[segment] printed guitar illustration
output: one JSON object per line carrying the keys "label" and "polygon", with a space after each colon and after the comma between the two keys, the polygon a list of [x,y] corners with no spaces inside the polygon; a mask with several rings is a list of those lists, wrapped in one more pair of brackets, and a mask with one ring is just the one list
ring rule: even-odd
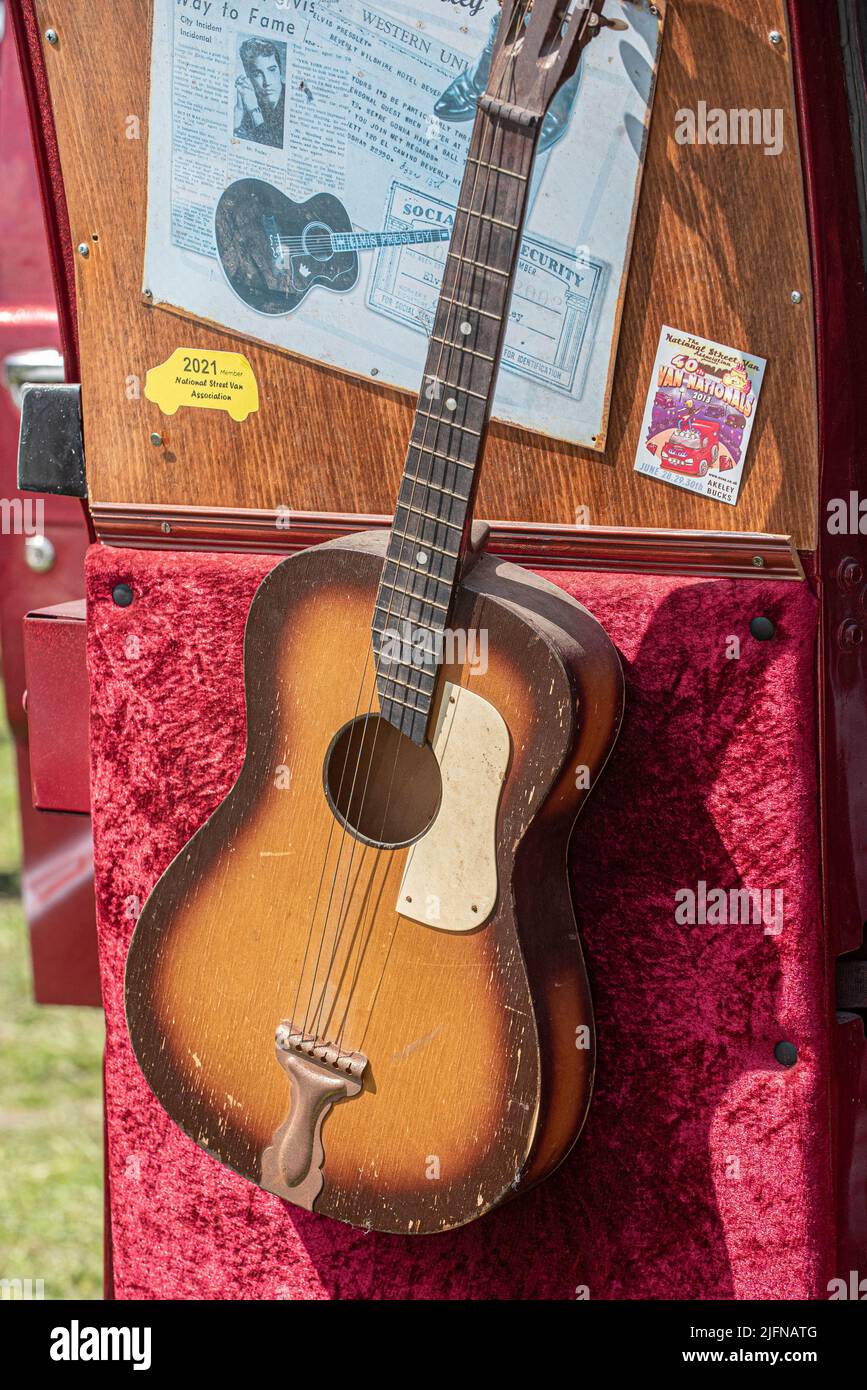
{"label": "printed guitar illustration", "polygon": [[[592,1009],[567,877],[567,851],[575,819],[612,750],[622,715],[623,683],[617,652],[599,624],[572,596],[528,571],[485,555],[472,515],[517,266],[530,177],[545,113],[599,27],[602,0],[504,0],[487,89],[481,98],[391,532],[364,532],[296,554],[272,569],[253,598],[244,641],[248,749],[233,790],[159,879],[136,924],[125,979],[131,1041],[145,1076],[168,1113],[197,1144],[239,1174],[297,1206],[382,1232],[431,1234],[471,1221],[550,1173],[575,1143],[590,1104],[595,1058]],[[278,215],[262,196],[251,215],[269,277],[277,272],[264,218]]]}
{"label": "printed guitar illustration", "polygon": [[354,288],[359,276],[359,252],[389,247],[438,243],[449,240],[450,229],[436,228],[376,233],[354,232],[349,215],[339,198],[322,192],[302,204],[295,203],[275,187],[259,179],[242,179],[230,185],[221,196],[215,215],[215,238],[221,266],[232,289],[244,303],[259,312],[275,316],[294,312],[316,284],[342,294]]}

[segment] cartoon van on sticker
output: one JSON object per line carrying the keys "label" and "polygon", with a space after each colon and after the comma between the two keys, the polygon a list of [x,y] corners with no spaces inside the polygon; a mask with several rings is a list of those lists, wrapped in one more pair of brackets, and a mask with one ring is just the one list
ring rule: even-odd
{"label": "cartoon van on sticker", "polygon": [[173,416],[182,407],[225,411],[234,420],[240,423],[259,409],[258,386],[249,361],[241,354],[220,350],[203,351],[194,349],[179,348],[163,363],[147,372],[144,395],[146,399],[158,405],[164,415]]}
{"label": "cartoon van on sticker", "polygon": [[660,468],[692,476],[705,477],[711,468],[729,468],[733,466],[730,458],[725,454],[721,460],[720,437],[721,422],[717,419],[694,418],[684,417],[661,450]]}

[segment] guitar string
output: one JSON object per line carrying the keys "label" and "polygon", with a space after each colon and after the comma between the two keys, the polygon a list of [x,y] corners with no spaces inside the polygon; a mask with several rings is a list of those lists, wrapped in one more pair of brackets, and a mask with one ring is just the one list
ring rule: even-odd
{"label": "guitar string", "polygon": [[[328,972],[317,1012],[317,1030],[319,1027],[318,1020],[321,1016],[321,1012],[327,990],[327,986],[339,942],[342,935],[345,922],[344,907],[349,881],[349,875],[357,841],[353,845],[352,853],[350,859],[350,867],[347,871],[347,877],[341,901],[341,908],[335,928],[335,938]],[[350,991],[350,995],[344,1008],[344,1016],[340,1031],[340,1036],[338,1044],[338,1059],[342,1046],[342,1041],[348,1015],[348,1010],[358,977],[360,964],[363,958],[363,951],[359,951],[359,955],[355,970],[354,977]],[[487,177],[486,191],[483,198],[481,211],[482,215],[479,226],[477,238],[476,252],[480,251],[483,233],[484,210],[487,187],[490,185],[490,171],[489,167],[486,171]],[[475,191],[477,184],[476,178],[471,192],[469,209],[467,211],[467,228],[465,233],[463,250],[465,250],[469,234],[469,224],[472,216]],[[390,802],[398,753],[400,745],[399,744],[392,770],[392,777],[389,784],[389,790],[383,815],[383,831],[387,820],[388,806]],[[462,254],[458,259],[458,268],[455,288],[457,292],[461,276],[464,258]],[[370,887],[372,887],[378,861],[383,851],[378,849],[374,859],[373,871],[370,881]],[[389,939],[386,963],[391,950],[391,946],[399,919],[398,917],[393,926]],[[368,768],[368,773],[362,798],[362,806],[365,796],[373,764],[373,753],[371,753],[371,762]],[[481,268],[481,262],[474,256],[471,262],[472,267],[471,274],[474,278],[477,269]],[[354,942],[350,942],[348,957],[343,973],[349,968],[354,947]],[[436,377],[438,378],[442,364],[446,344],[441,352],[437,367]],[[329,1025],[336,1008],[337,1002],[336,996],[328,1015]],[[454,350],[460,351],[459,344],[448,343],[449,357]],[[362,910],[361,921],[356,925],[355,932],[357,934],[367,909],[365,904]],[[531,6],[527,5],[520,19],[521,26],[524,22]],[[410,508],[414,499],[415,485],[415,479],[410,494]],[[498,127],[494,125],[492,129],[492,145],[495,141]],[[383,965],[383,970],[374,998],[379,995],[378,994],[385,968]],[[429,491],[432,480],[432,467],[426,485]],[[374,739],[374,749],[379,727],[378,724]],[[426,437],[426,426],[423,435],[422,448]],[[391,615],[392,601],[390,601],[389,606],[389,618]],[[398,548],[403,551],[403,541]],[[366,853],[366,848],[362,854],[362,861]],[[448,321],[449,313],[447,310],[446,321]],[[381,842],[383,836],[382,832],[379,837]],[[441,423],[442,416],[436,423]],[[343,915],[344,923],[340,923]],[[413,596],[409,595],[411,603]],[[500,97],[504,96],[501,90]],[[532,157],[529,165],[532,166]],[[392,589],[392,600],[394,591]],[[413,543],[420,543],[418,540]],[[371,927],[372,932],[374,923]],[[340,986],[338,982],[338,991]]]}
{"label": "guitar string", "polygon": [[[501,125],[496,122],[491,122],[491,155],[487,164],[483,166],[477,163],[468,209],[465,209],[466,223],[461,254],[458,258],[455,289],[459,286],[461,277],[464,272],[465,254],[469,237],[479,173],[481,167],[485,167],[485,184],[482,201],[482,210],[484,209],[487,193],[490,186],[492,170],[489,164],[493,162],[493,152],[498,132],[502,131],[505,139],[505,124]],[[345,900],[349,882],[349,875],[358,841],[353,837],[353,846],[342,898],[340,911],[335,928],[331,957],[325,983],[322,990],[314,1024],[317,1030],[320,1026],[321,1013],[324,1003],[331,971],[343,929],[341,922]],[[443,342],[433,380],[438,380],[446,352],[450,354],[456,350],[460,351],[460,345]],[[362,794],[362,807],[359,811],[359,822],[373,764],[373,759],[379,727],[378,724],[374,734],[374,739],[367,776]],[[514,52],[504,75],[504,80],[498,93],[499,99],[504,99],[506,94],[502,87],[512,79],[515,60],[517,56]],[[384,813],[383,825],[387,819],[387,814],[396,765],[400,749],[400,744],[398,744],[392,771],[392,777],[389,788],[389,792]],[[419,479],[414,478],[410,494],[410,508],[414,499],[416,481],[420,482],[430,490],[433,469],[431,465],[430,475],[426,483]],[[480,216],[477,238],[476,251],[480,250],[485,218]],[[530,9],[530,4],[527,4],[520,17],[519,26],[523,26]],[[427,420],[434,418],[428,413],[423,433],[421,448],[423,449],[427,436]],[[474,257],[471,262],[471,275],[474,276],[479,266]],[[373,872],[375,873],[376,865],[383,850],[379,848],[374,859]],[[394,590],[392,590],[392,598],[389,603],[389,608],[387,619],[391,617]],[[334,1014],[336,1003],[336,998],[329,1012],[329,1018]],[[371,706],[376,687],[375,680],[371,700]],[[344,1012],[344,1023],[341,1033],[345,1027],[346,1019],[346,1012]],[[442,416],[436,421],[438,425],[443,422]],[[447,310],[446,322],[448,322],[450,310]],[[335,872],[335,882],[339,866],[339,862]],[[399,548],[403,551],[403,541]],[[414,596],[409,595],[411,603]],[[421,544],[420,540],[413,543]],[[426,374],[429,380],[431,374]],[[484,145],[480,152],[483,153]]]}
{"label": "guitar string", "polygon": [[[292,1009],[291,1021],[294,1027],[298,1005],[315,924],[316,914],[321,896],[336,819],[332,817],[322,868],[312,911],[311,922],[308,932],[298,978],[298,983]],[[445,235],[438,235],[434,228],[410,234],[417,244],[428,244],[448,239]],[[342,792],[352,744],[351,737],[347,743],[337,794],[338,803]],[[367,657],[362,673],[351,722],[357,719],[367,672]],[[301,238],[279,237],[277,242],[282,246],[292,246],[293,242],[298,244],[300,250],[305,248],[305,240]],[[326,237],[308,238],[306,244],[308,248],[317,242],[324,248],[326,244]],[[354,791],[355,781],[360,763],[363,739],[359,752],[359,758],[349,797],[350,807]],[[321,951],[321,942],[320,951],[314,964],[311,987],[311,1000]],[[333,252],[333,233],[329,233],[327,239],[327,248]],[[393,236],[404,237],[407,233],[392,233]],[[303,1030],[306,1034],[307,1015],[305,1011],[305,1024]],[[372,695],[368,713],[368,719],[372,706]],[[372,653],[373,640],[371,634],[370,647]],[[376,688],[376,675],[374,681],[374,693]]]}
{"label": "guitar string", "polygon": [[[485,165],[477,164],[470,196],[468,209],[464,209],[466,222],[460,256],[458,257],[455,281],[455,298],[460,303],[460,297],[457,292],[460,286],[461,278],[465,272],[465,255],[467,251],[476,192],[481,168],[485,167],[485,182],[482,194],[481,211],[482,215],[478,217],[478,227],[476,243],[476,253],[470,261],[470,274],[473,278],[480,267],[475,258],[480,250],[485,221],[484,209],[491,184],[492,170],[490,166],[494,161],[494,150],[498,133],[505,139],[506,124],[491,120],[491,152]],[[321,1015],[334,962],[345,922],[345,904],[352,864],[358,840],[353,836],[353,845],[344,885],[340,908],[335,926],[334,939],[329,966],[320,996],[318,1007],[313,1022],[316,1029],[320,1027]],[[382,840],[388,812],[401,745],[398,743],[392,768],[392,772],[383,817],[383,825],[379,840]],[[459,344],[444,342],[441,347],[433,380],[439,380],[444,358],[448,353],[449,359],[453,351],[461,351]],[[352,996],[355,991],[360,963],[364,955],[360,951],[356,972],[344,1010],[343,1019],[338,1046],[340,1048],[347,1021],[348,1011]],[[498,98],[502,100],[506,97],[508,83],[512,80],[517,53],[514,51],[501,82]],[[367,775],[362,795],[362,800],[358,815],[359,823],[372,768],[377,736],[379,731],[379,725],[376,726]],[[377,864],[384,851],[380,846],[376,851],[372,868],[371,884],[375,875]],[[420,449],[423,451],[427,435],[428,421],[433,418],[429,412],[426,418]],[[520,17],[520,26],[525,22],[532,4],[528,1]],[[427,483],[417,480],[430,491],[433,471],[432,462]],[[410,495],[410,509],[414,500],[417,479],[414,477]],[[379,672],[377,667],[371,698],[371,707],[376,689]],[[395,589],[392,589],[392,597],[389,602],[389,607],[386,622],[390,619]],[[330,1008],[328,1017],[329,1021],[336,1009],[336,996]],[[484,154],[484,141],[487,137],[487,130],[484,134],[480,154]],[[451,306],[446,311],[446,324],[447,326],[451,311]],[[441,417],[436,421],[437,426],[443,423],[449,423]],[[332,886],[332,888],[339,871],[339,858]],[[347,961],[348,966],[353,948],[351,944]],[[420,545],[424,543],[420,538],[412,543]],[[402,553],[405,542],[402,539],[399,547]],[[468,291],[471,296],[473,287],[471,283]],[[327,928],[327,920],[323,930],[323,938]],[[410,595],[409,600],[411,604],[414,596]],[[426,372],[426,377],[430,381],[430,374]],[[366,855],[367,845],[361,859]],[[392,936],[396,928],[392,927]],[[418,602],[425,603],[424,599]],[[398,508],[400,503],[398,498]]]}
{"label": "guitar string", "polygon": [[[315,924],[316,913],[321,896],[334,829],[338,821],[332,814],[322,868],[313,907],[312,916],[298,978],[298,983],[290,1017],[291,1024],[296,1027],[297,1010]],[[357,719],[367,675],[366,659],[358,689],[352,720]],[[347,744],[337,795],[339,800],[343,786],[351,749],[351,738]],[[314,979],[316,967],[314,964]],[[372,635],[370,645],[372,649]]]}
{"label": "guitar string", "polygon": [[[315,988],[315,978],[321,956],[322,950],[327,932],[327,922],[339,869],[346,829],[344,823],[344,832],[342,836],[336,865],[327,907],[319,949],[314,967],[310,997],[305,1015],[304,1032],[306,1033],[309,1020],[309,1009]],[[374,652],[374,664],[375,668],[370,700],[360,743],[358,762],[356,768],[356,777],[363,753],[364,741],[371,712],[378,685],[379,670],[382,664],[381,655],[377,664]],[[340,917],[335,930],[335,940],[332,950],[332,954],[316,1013],[317,1018],[320,1017],[326,994],[331,971],[339,942],[340,930]],[[374,733],[373,745],[371,749],[366,782],[362,795],[362,803],[359,809],[358,819],[360,820],[361,813],[366,796],[367,786],[375,755],[375,751],[379,727],[378,723]],[[397,590],[392,585],[386,616],[385,631],[387,632]],[[473,203],[482,165],[476,164],[472,190],[470,200],[470,207]],[[467,218],[463,240],[462,255],[466,252],[471,219]],[[442,344],[435,374],[435,378],[439,377],[440,371],[445,350],[445,344]],[[350,865],[347,870],[346,882],[344,886],[344,898],[348,885],[352,859],[350,859]],[[410,507],[413,503],[416,484],[414,480],[410,493]],[[423,448],[426,441],[428,424],[426,420],[423,432],[422,443]],[[355,782],[354,778],[347,809],[351,808]],[[399,755],[400,746],[398,742],[395,758],[395,766]],[[460,277],[462,261],[459,259],[457,276]],[[400,607],[405,610],[409,605],[403,602]],[[402,554],[404,544],[400,544],[400,549]],[[357,842],[354,838],[353,849],[354,855],[354,846]],[[410,605],[413,598],[410,596]]]}
{"label": "guitar string", "polygon": [[[342,1048],[349,1016],[349,1010],[355,994],[364,958],[365,950],[370,942],[375,923],[371,922],[365,942],[362,934],[358,934],[357,958],[352,971],[352,978],[350,982],[349,992],[347,992],[345,1004],[342,1003],[343,1014],[336,1040],[337,1048]],[[397,745],[390,773],[388,789],[382,814],[382,823],[379,832],[379,841],[382,841],[388,819],[389,808],[395,786],[395,778],[400,756],[400,745]],[[474,276],[478,269],[477,258],[479,250],[481,250],[482,234],[484,230],[484,220],[479,218],[477,245],[471,255],[470,260],[470,272],[471,284],[467,286],[467,292],[471,297],[474,287]],[[460,343],[452,342],[447,342],[440,353],[437,376],[443,365],[443,356],[446,360],[445,372],[449,374],[450,360],[453,352],[461,353]],[[492,164],[495,156],[497,132],[502,135],[503,141],[506,134],[506,126],[493,123],[490,127],[490,153],[489,160]],[[386,945],[386,958],[382,968],[380,984],[390,953],[390,949],[399,919],[399,915],[396,915]],[[464,264],[459,262],[459,267],[454,284],[454,298],[461,300],[459,291],[465,270]],[[382,849],[378,849],[371,867],[370,879],[371,887],[374,882],[375,874],[383,853]],[[357,947],[351,941],[347,952],[346,969],[352,968],[352,959],[353,953]],[[447,326],[453,310],[453,306],[446,306],[445,328],[443,326],[443,338],[447,338]],[[488,195],[490,183],[490,176],[482,192],[481,205],[484,209]],[[336,996],[326,1021],[328,1028],[331,1023],[331,1018],[338,1008],[338,1000]],[[468,249],[467,242],[470,235],[467,228],[464,238],[464,244],[461,248],[461,257]],[[424,537],[411,538],[411,543],[423,546],[427,543],[432,544],[432,542],[424,542]],[[475,201],[475,191],[478,181],[474,178],[474,185],[471,190],[470,208]],[[363,924],[364,916],[368,908],[364,908],[361,922],[357,924],[356,933]],[[468,310],[460,310],[454,305],[454,311],[459,318],[461,311],[466,314]],[[414,491],[410,491],[410,506],[413,504]],[[433,527],[443,523],[439,520],[433,520]],[[340,935],[345,929],[345,922],[340,927]],[[484,145],[479,150],[479,154],[484,154]],[[420,481],[421,488],[425,488],[424,481]],[[426,435],[422,434],[422,446]],[[427,484],[427,492],[432,491]],[[384,879],[381,887],[386,887]],[[488,166],[488,176],[491,170]],[[462,364],[464,359],[460,359]]]}
{"label": "guitar string", "polygon": [[[363,1047],[365,1037],[386,972],[387,966],[396,932],[400,919],[400,914],[396,913],[387,944],[387,948],[381,971],[373,995],[373,999],[358,1046]],[[364,948],[359,950],[348,998],[344,1007],[343,1017],[337,1041],[338,1049],[342,1048],[342,1042],[348,1019],[349,1009],[358,979],[361,965],[366,947],[366,942]],[[471,277],[475,276],[476,270],[481,267],[477,257],[480,250],[483,231],[482,224],[483,219],[480,219],[476,250],[471,262]],[[389,787],[389,791],[383,816],[383,828],[385,824],[397,762],[397,754],[392,769],[392,775]],[[532,171],[532,167],[535,159],[537,145],[535,141],[528,164],[528,173]],[[519,25],[523,26],[532,5],[527,5],[520,18]],[[371,889],[378,859],[382,856],[380,850],[375,859],[370,881]],[[344,972],[349,966],[354,948],[354,944],[350,944],[347,961]],[[367,939],[369,943],[375,928],[375,921],[371,921]],[[336,1009],[336,998],[329,1013],[327,1022],[330,1027],[330,1020]],[[449,353],[454,349],[460,351],[460,344],[448,343]],[[367,909],[364,904],[361,921],[357,925],[355,929],[357,933]],[[483,194],[482,205],[483,212],[489,182]],[[470,206],[471,210],[474,199],[475,185],[470,200]],[[456,292],[458,279],[463,272],[461,267],[456,278]],[[508,297],[504,309],[504,315],[508,308]],[[496,138],[497,127],[494,127],[494,142]],[[505,126],[502,126],[503,137],[505,140]],[[503,95],[502,90],[499,94],[502,100]],[[469,292],[472,293],[472,285]],[[448,319],[448,311],[445,319]],[[428,484],[428,490],[430,481],[429,477]],[[456,295],[456,300],[460,297]]]}
{"label": "guitar string", "polygon": [[[309,1010],[316,987],[315,977],[328,931],[328,921],[336,885],[347,829],[345,822],[339,848],[324,919],[321,939],[313,974],[309,1004],[305,1014],[304,1031],[306,1035],[309,1025],[312,1032],[320,1027],[321,1015],[340,938],[340,922],[344,909],[352,865],[358,840],[354,836],[341,899],[341,905],[334,931],[334,940],[324,982],[322,986],[317,1007],[311,1022]],[[374,649],[374,673],[369,704],[359,745],[358,760],[356,766],[356,778],[364,753],[364,743],[378,687],[378,683],[382,665],[382,647],[378,660]],[[377,721],[370,750],[366,776],[356,820],[360,823],[374,762],[380,725]],[[382,637],[388,633],[388,626],[393,614],[395,599],[399,593],[392,582]],[[433,379],[438,381],[446,348],[442,343]],[[412,604],[413,596],[408,595],[400,603],[401,611],[400,618],[410,616],[406,610]],[[476,164],[470,202],[472,206],[482,166]],[[466,253],[471,219],[467,218],[461,250],[461,257]],[[422,450],[426,442],[430,416],[425,419],[421,444]],[[346,810],[351,809],[355,782],[354,778]],[[414,499],[416,484],[414,479],[410,493],[410,508]],[[401,745],[398,740],[394,763],[398,760]],[[425,372],[425,380],[430,382],[432,374]],[[400,541],[399,549],[402,555],[404,542]],[[384,575],[388,557],[382,566]],[[424,607],[425,600],[418,599],[419,603]],[[462,262],[458,261],[458,276]],[[413,447],[411,439],[408,455]]]}
{"label": "guitar string", "polygon": [[[367,944],[371,938],[375,923],[371,922],[367,940],[363,949],[358,949],[357,956],[348,994],[343,1009],[342,1019],[336,1041],[338,1048],[342,1048],[343,1040],[349,1017],[349,1010],[356,991]],[[484,219],[480,218],[476,246],[471,258],[469,273],[471,282],[467,287],[467,294],[471,297],[474,287],[474,277],[479,267],[476,261],[481,248]],[[384,963],[374,995],[374,1004],[383,979],[392,944],[400,919],[400,914],[396,913],[388,939]],[[398,760],[399,749],[394,758],[383,817],[380,839],[382,839],[392,795]],[[493,160],[497,132],[502,134],[501,149],[505,141],[505,125],[493,127],[491,159]],[[460,286],[460,278],[466,271],[462,267],[456,280],[455,291],[455,298],[460,301],[463,297],[457,292]],[[449,360],[453,351],[461,352],[460,344],[449,343],[448,348]],[[372,1007],[358,1045],[363,1047],[363,1041],[373,1008]],[[381,851],[373,865],[371,873],[371,884],[375,874]],[[484,208],[489,186],[488,183],[482,193],[482,207]],[[348,968],[355,946],[350,944],[347,962]],[[462,312],[467,312],[455,305],[456,317]],[[450,306],[446,316],[446,325],[452,310]],[[336,1010],[336,998],[332,1008],[332,1015]],[[434,523],[435,527],[441,523],[437,519]],[[447,372],[450,365],[450,359],[446,365]],[[434,468],[431,464],[431,475]],[[326,1022],[330,1024],[330,1016]]]}

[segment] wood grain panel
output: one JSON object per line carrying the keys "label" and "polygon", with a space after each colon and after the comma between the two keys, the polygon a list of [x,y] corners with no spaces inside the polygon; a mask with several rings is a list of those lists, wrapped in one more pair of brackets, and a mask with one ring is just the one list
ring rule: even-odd
{"label": "wood grain panel", "polygon": [[[593,525],[792,534],[799,549],[813,549],[816,535],[817,435],[810,272],[797,132],[790,76],[784,0],[759,0],[747,8],[735,0],[671,0],[614,385],[607,450],[603,456],[494,424],[476,514],[505,520],[570,524],[584,505]],[[74,240],[90,242],[90,256],[78,261],[78,305],[89,484],[92,501],[390,514],[414,411],[411,397],[309,363],[142,303],[141,290],[146,204],[150,4],[117,0],[94,26],[92,11],[75,0],[37,0],[40,29],[56,28],[60,42],[45,49]],[[633,461],[659,329],[665,322],[768,357],[769,365],[739,506],[732,508],[635,474]],[[259,381],[262,409],[240,426],[221,413],[185,410],[168,420],[153,403],[127,398],[129,383],[187,344],[246,351]],[[699,104],[784,110],[785,148],[778,157],[767,157],[761,147],[680,146],[675,142],[676,112]],[[141,117],[142,139],[127,139],[127,117]],[[150,444],[152,430],[163,434],[164,448]],[[767,35],[782,30],[784,42],[774,47]]]}

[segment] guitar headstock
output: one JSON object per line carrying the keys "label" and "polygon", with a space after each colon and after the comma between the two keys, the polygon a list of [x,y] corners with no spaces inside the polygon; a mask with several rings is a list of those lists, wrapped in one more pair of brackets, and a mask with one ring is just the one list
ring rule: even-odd
{"label": "guitar headstock", "polygon": [[487,92],[488,96],[543,116],[557,92],[576,70],[584,48],[603,28],[602,7],[605,0],[501,0],[501,14],[492,60]]}

